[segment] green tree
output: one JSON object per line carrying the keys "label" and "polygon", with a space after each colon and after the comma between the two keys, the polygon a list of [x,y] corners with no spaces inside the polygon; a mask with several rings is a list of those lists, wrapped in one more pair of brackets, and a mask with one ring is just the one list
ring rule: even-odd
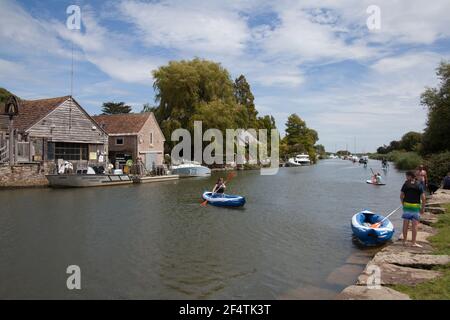
{"label": "green tree", "polygon": [[8,98],[8,97],[12,95],[12,93],[5,89],[0,87],[0,103],[5,103]]}
{"label": "green tree", "polygon": [[420,144],[421,144],[422,140],[422,135],[421,133],[410,131],[412,132],[409,132],[404,135],[403,136],[400,141],[400,148],[406,151],[417,151]]}
{"label": "green tree", "polygon": [[256,129],[258,122],[257,115],[258,113],[255,107],[254,100],[254,95],[252,94],[250,86],[246,79],[244,75],[240,75],[234,82],[234,95],[236,99],[237,103],[245,107],[244,112],[241,116],[244,120],[244,124],[243,128],[247,129],[248,128],[252,128]]}
{"label": "green tree", "polygon": [[131,112],[132,108],[123,102],[115,103],[117,102],[104,102],[102,106],[102,114],[106,115],[117,114],[126,114]]}
{"label": "green tree", "polygon": [[450,150],[450,141],[449,137],[450,127],[450,63],[445,62],[441,62],[436,73],[441,82],[437,88],[427,88],[421,96],[421,104],[428,108],[428,114],[427,125],[423,134],[422,151],[425,154],[437,153],[443,151]]}
{"label": "green tree", "polygon": [[[229,129],[244,128],[248,122],[246,118],[247,111],[244,106],[238,103],[234,94],[234,84],[227,70],[218,63],[199,59],[194,59],[187,61],[172,61],[167,65],[161,67],[153,72],[157,107],[154,112],[166,137],[170,137],[174,128],[183,128],[192,129],[194,120],[201,120],[204,128],[217,128],[222,130]],[[169,150],[174,146],[173,142],[167,141]]]}
{"label": "green tree", "polygon": [[288,117],[286,124],[286,134],[283,139],[283,143],[287,146],[286,150],[289,155],[293,155],[296,153],[308,153],[312,161],[314,161],[316,157],[316,152],[314,146],[318,140],[318,135],[316,131],[307,127],[305,122],[297,114],[293,114]]}
{"label": "green tree", "polygon": [[155,112],[157,108],[158,107],[153,106],[148,103],[145,103],[142,108],[141,113],[151,112]]}

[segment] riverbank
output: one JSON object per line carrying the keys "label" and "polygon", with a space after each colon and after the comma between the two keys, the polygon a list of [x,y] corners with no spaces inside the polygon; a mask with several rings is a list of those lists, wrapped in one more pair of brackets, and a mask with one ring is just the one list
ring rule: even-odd
{"label": "riverbank", "polygon": [[[347,287],[338,295],[336,299],[353,300],[398,300],[421,299],[450,299],[450,285],[450,238],[449,234],[450,226],[450,190],[438,190],[428,201],[425,214],[421,218],[417,239],[422,248],[403,246],[402,241],[398,240],[380,250],[367,265],[363,273],[359,275],[356,284]],[[380,283],[373,282],[379,270]]]}

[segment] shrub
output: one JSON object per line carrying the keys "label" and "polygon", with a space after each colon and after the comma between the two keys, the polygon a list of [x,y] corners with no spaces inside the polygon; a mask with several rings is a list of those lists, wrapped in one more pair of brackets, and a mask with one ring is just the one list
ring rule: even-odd
{"label": "shrub", "polygon": [[417,154],[413,152],[409,152],[401,153],[400,152],[395,155],[394,160],[395,165],[397,169],[404,170],[411,170],[417,168],[422,162],[422,158]]}
{"label": "shrub", "polygon": [[438,184],[440,184],[445,175],[450,171],[450,152],[446,151],[448,152],[444,152],[432,155],[426,159],[425,164],[428,170],[429,181]]}

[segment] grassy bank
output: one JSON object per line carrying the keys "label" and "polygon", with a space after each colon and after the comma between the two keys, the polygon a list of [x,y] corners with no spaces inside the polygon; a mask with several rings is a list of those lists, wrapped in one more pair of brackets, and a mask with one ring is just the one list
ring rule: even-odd
{"label": "grassy bank", "polygon": [[[443,276],[434,280],[414,286],[397,285],[392,287],[393,289],[408,294],[412,299],[427,300],[450,300],[450,265],[434,269],[443,273]],[[438,231],[436,235],[429,238],[429,240],[433,247],[435,254],[443,254],[450,255],[450,203],[446,207],[446,213],[439,216],[439,221],[433,225]]]}
{"label": "grassy bank", "polygon": [[423,161],[422,157],[415,152],[393,151],[387,154],[371,154],[370,159],[381,160],[384,158],[389,161],[394,163],[396,168],[402,170],[412,170],[418,167]]}

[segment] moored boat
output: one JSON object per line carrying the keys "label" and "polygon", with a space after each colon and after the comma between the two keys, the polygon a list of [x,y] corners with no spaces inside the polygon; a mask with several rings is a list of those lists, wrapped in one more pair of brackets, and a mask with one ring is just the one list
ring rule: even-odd
{"label": "moored boat", "polygon": [[246,201],[244,197],[237,195],[231,195],[208,192],[204,192],[206,193],[203,193],[202,198],[212,205],[222,207],[240,207],[244,205]]}
{"label": "moored boat", "polygon": [[309,155],[305,154],[300,154],[293,158],[289,158],[287,164],[287,166],[294,167],[302,166],[306,166],[311,164],[311,159],[310,161]]}
{"label": "moored boat", "polygon": [[61,188],[72,188],[89,187],[108,186],[117,185],[132,184],[133,181],[129,175],[123,174],[90,174],[85,173],[81,174],[52,174],[46,175],[50,187]]}
{"label": "moored boat", "polygon": [[181,179],[181,177],[198,177],[209,176],[211,175],[211,171],[212,170],[207,167],[203,166],[196,162],[190,162],[184,161],[184,162],[178,165],[172,165],[171,169],[171,173],[175,175],[179,175]]}
{"label": "moored boat", "polygon": [[[362,210],[364,211],[359,212],[352,217],[351,224],[352,229],[353,233],[358,240],[365,245],[369,246],[378,245],[386,242],[390,240],[394,233],[394,227],[391,221],[383,216],[372,212],[367,210]],[[381,224],[378,228],[370,227],[375,224],[381,222]]]}

